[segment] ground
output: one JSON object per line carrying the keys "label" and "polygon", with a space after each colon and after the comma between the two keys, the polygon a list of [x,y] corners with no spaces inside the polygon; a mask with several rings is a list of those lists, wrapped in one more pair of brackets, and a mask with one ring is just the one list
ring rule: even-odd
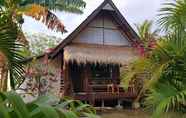
{"label": "ground", "polygon": [[100,114],[101,118],[149,118],[149,114],[148,116],[147,113],[146,113],[141,110],[111,110],[113,111],[104,112]]}

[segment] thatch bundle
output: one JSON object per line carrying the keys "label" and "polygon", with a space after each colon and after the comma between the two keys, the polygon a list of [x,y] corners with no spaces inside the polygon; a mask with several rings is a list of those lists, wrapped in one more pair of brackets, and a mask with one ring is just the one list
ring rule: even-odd
{"label": "thatch bundle", "polygon": [[89,63],[93,63],[98,64],[96,63],[109,64],[114,64],[127,65],[135,59],[137,58],[137,54],[133,48],[129,47],[108,46],[99,45],[77,44],[76,44],[72,44],[67,46],[64,48],[64,57],[65,61],[69,62],[69,61],[73,62],[74,61],[78,63],[82,63],[84,64]]}

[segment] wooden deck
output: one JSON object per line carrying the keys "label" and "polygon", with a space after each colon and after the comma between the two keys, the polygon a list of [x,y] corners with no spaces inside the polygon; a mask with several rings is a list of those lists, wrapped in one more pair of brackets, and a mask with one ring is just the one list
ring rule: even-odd
{"label": "wooden deck", "polygon": [[96,92],[88,93],[83,92],[79,93],[75,93],[74,95],[74,98],[80,100],[85,101],[89,101],[91,105],[92,103],[94,106],[95,101],[100,100],[122,100],[131,101],[135,99],[137,95],[137,93],[125,92],[116,93],[108,92]]}
{"label": "wooden deck", "polygon": [[74,93],[73,95],[75,100],[76,99],[84,101],[88,101],[92,104],[94,105],[95,101],[108,100],[117,100],[132,101],[137,97],[137,93],[134,88],[129,87],[127,91],[123,90],[123,88],[118,85],[114,87],[114,90],[113,90],[107,85],[108,86],[100,85],[91,85],[92,91],[86,92],[82,92]]}

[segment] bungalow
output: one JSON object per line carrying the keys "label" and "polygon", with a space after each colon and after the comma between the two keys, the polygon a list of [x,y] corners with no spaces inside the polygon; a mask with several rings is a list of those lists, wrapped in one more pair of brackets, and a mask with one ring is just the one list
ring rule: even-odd
{"label": "bungalow", "polygon": [[[74,98],[79,100],[86,101],[94,105],[100,101],[111,101],[116,100],[120,101],[125,100],[134,100],[138,92],[133,84],[129,86],[128,90],[124,90],[120,84],[120,73],[122,69],[128,67],[126,66],[139,56],[134,47],[139,44],[139,38],[135,31],[130,26],[111,0],[105,0],[98,8],[65,39],[54,49],[49,53],[47,54],[47,58],[49,58],[50,64],[48,64],[48,68],[55,68],[56,70],[60,70],[60,74],[58,75],[57,80],[58,84],[55,84],[54,92],[60,94],[60,96],[70,96]],[[45,63],[46,56],[40,56],[38,59],[41,63]]]}

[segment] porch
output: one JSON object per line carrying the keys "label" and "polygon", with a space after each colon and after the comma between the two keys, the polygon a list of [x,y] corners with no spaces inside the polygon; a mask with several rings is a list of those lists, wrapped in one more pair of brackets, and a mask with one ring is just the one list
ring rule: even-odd
{"label": "porch", "polygon": [[91,45],[85,44],[87,45],[77,44],[72,44],[64,48],[64,62],[63,66],[64,76],[64,95],[66,96],[70,96],[83,101],[86,101],[94,105],[96,101],[112,100],[116,100],[120,101],[124,100],[131,101],[137,96],[137,92],[133,84],[131,83],[128,89],[124,90],[122,86],[121,84],[120,86],[120,74],[121,68],[127,65],[133,60],[136,58],[136,54],[132,48],[128,47],[109,46],[101,45]]}
{"label": "porch", "polygon": [[103,102],[106,100],[113,101],[111,100],[124,101],[132,101],[136,98],[137,94],[137,92],[133,84],[130,84],[129,88],[126,90],[124,90],[122,85],[120,85],[120,67],[119,65],[107,64],[108,65],[102,64],[96,64],[98,65],[92,64],[80,65],[74,62],[75,63],[66,63],[66,69],[67,67],[66,73],[68,78],[66,78],[64,83],[65,91],[65,96],[70,96],[76,99],[83,101],[85,101],[93,105],[95,105],[96,101],[100,101]]}

